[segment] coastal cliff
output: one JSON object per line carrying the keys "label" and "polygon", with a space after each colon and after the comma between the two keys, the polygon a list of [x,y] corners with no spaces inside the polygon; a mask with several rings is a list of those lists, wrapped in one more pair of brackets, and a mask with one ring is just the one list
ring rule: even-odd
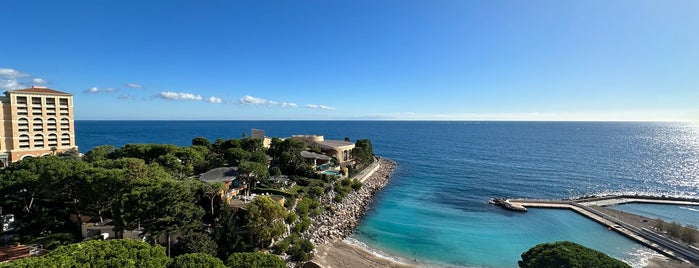
{"label": "coastal cliff", "polygon": [[355,178],[363,182],[362,187],[357,191],[350,192],[340,203],[332,202],[335,193],[331,191],[323,197],[323,203],[328,204],[329,208],[313,219],[313,224],[303,235],[317,245],[325,244],[344,239],[350,235],[361,218],[364,216],[373,200],[374,195],[386,185],[396,167],[396,163],[386,158],[380,158],[364,170],[374,171],[358,174],[364,178]]}

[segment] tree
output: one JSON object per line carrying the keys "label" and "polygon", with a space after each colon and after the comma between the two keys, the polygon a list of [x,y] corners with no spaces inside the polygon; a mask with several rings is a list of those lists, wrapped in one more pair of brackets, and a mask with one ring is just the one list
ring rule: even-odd
{"label": "tree", "polygon": [[246,181],[247,184],[246,195],[249,195],[252,187],[254,183],[258,180],[262,179],[266,180],[269,176],[267,166],[260,163],[247,161],[242,161],[238,167],[239,177]]}
{"label": "tree", "polygon": [[248,210],[246,227],[247,227],[251,243],[258,246],[260,248],[265,248],[271,244],[276,239],[280,237],[285,232],[286,228],[284,221],[287,215],[287,212],[282,205],[276,202],[267,196],[257,196],[248,206]]}
{"label": "tree", "polygon": [[244,219],[238,214],[229,206],[221,206],[217,216],[214,220],[214,237],[218,247],[218,256],[223,259],[230,255],[231,253],[250,250],[250,248],[246,242],[245,238],[239,228],[241,226],[245,225]]}
{"label": "tree", "polygon": [[100,146],[97,146],[93,148],[84,155],[83,160],[89,162],[94,162],[108,159],[108,156],[115,151],[115,147],[112,145],[104,145]]}
{"label": "tree", "polygon": [[211,148],[212,144],[211,144],[210,140],[205,137],[197,137],[192,140],[192,146],[201,146],[209,148]]}
{"label": "tree", "polygon": [[279,256],[258,252],[253,253],[235,253],[230,255],[227,260],[226,265],[233,268],[262,267],[269,268],[286,268],[285,262],[278,257]]}
{"label": "tree", "polygon": [[240,140],[240,144],[241,148],[249,152],[262,152],[264,151],[263,142],[261,139],[248,137]]}
{"label": "tree", "polygon": [[172,262],[169,266],[169,268],[198,268],[202,267],[215,268],[226,268],[223,262],[219,259],[215,257],[208,254],[198,253],[191,253],[178,256],[174,258]]}
{"label": "tree", "polygon": [[239,166],[241,162],[245,161],[249,159],[251,155],[250,152],[247,151],[241,148],[231,148],[226,150],[224,154],[224,158],[229,165],[232,166]]}
{"label": "tree", "polygon": [[40,257],[26,258],[8,263],[8,266],[0,265],[0,267],[106,267],[158,267],[165,268],[169,264],[170,260],[165,254],[164,248],[158,245],[152,246],[146,243],[134,240],[128,240],[114,239],[112,240],[92,240],[64,246],[58,248],[45,256]]}
{"label": "tree", "polygon": [[215,182],[203,182],[201,186],[201,189],[204,196],[210,200],[211,215],[213,216],[214,214],[214,202],[215,198],[223,194],[223,190],[224,191],[226,186],[225,183],[221,182],[222,181],[219,181]]}
{"label": "tree", "polygon": [[569,241],[562,241],[564,242],[546,243],[540,244],[521,254],[522,260],[518,261],[519,268],[546,268],[548,267],[555,268],[561,267],[580,268],[592,267],[627,268],[631,266],[619,260],[613,258],[603,253]]}
{"label": "tree", "polygon": [[179,254],[198,253],[202,253],[207,254],[212,256],[216,256],[218,247],[216,243],[208,234],[200,232],[192,232],[180,238],[175,245],[175,250],[173,250]]}
{"label": "tree", "polygon": [[204,213],[203,209],[194,203],[195,199],[191,186],[185,181],[166,180],[166,181],[152,183],[138,187],[124,197],[124,201],[120,204],[124,213],[120,219],[115,221],[115,227],[121,230],[132,229],[139,225],[143,228],[144,235],[154,239],[163,234],[167,235],[168,241],[168,256],[170,253],[170,235],[175,232],[182,232],[193,231],[199,229],[204,226],[201,220]]}

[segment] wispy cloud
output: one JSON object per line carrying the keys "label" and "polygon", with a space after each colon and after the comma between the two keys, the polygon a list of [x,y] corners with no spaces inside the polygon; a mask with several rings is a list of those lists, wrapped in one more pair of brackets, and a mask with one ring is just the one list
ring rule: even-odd
{"label": "wispy cloud", "polygon": [[107,93],[119,91],[115,88],[104,88],[92,87],[85,90],[84,93],[92,94],[93,93]]}
{"label": "wispy cloud", "polygon": [[305,106],[307,107],[305,108],[315,109],[332,110],[336,109],[333,107],[328,106],[324,105],[309,104]]}
{"label": "wispy cloud", "polygon": [[42,85],[47,83],[44,79],[37,77],[9,68],[0,68],[0,89],[5,90],[14,90],[23,88],[27,88],[31,85]]}
{"label": "wispy cloud", "polygon": [[117,98],[124,100],[134,100],[135,98],[135,97],[129,94],[122,94]]}
{"label": "wispy cloud", "polygon": [[144,87],[140,84],[134,83],[128,83],[124,85],[129,88],[136,88],[136,89]]}
{"label": "wispy cloud", "polygon": [[158,98],[168,100],[175,100],[194,101],[200,101],[204,99],[200,95],[196,95],[191,93],[166,91],[167,92],[161,92],[155,96]]}
{"label": "wispy cloud", "polygon": [[46,84],[46,81],[44,79],[40,78],[36,77],[38,78],[32,78],[32,82],[36,85],[39,85]]}
{"label": "wispy cloud", "polygon": [[245,105],[260,105],[277,106],[287,108],[295,108],[299,106],[295,103],[291,102],[282,102],[270,100],[267,100],[263,98],[255,97],[247,95],[239,99],[239,103]]}

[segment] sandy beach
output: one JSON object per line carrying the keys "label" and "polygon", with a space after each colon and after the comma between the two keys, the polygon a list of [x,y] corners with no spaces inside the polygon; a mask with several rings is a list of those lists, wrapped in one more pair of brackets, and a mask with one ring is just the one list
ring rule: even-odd
{"label": "sandy beach", "polygon": [[317,255],[313,258],[313,262],[322,267],[328,268],[359,267],[401,267],[399,268],[418,267],[414,265],[406,264],[396,262],[376,256],[362,248],[358,246],[352,245],[344,241],[339,240],[327,244],[321,245],[317,247]]}

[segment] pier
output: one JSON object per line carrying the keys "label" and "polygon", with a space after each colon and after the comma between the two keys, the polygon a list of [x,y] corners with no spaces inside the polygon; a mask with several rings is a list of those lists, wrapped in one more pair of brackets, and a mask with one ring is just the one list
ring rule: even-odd
{"label": "pier", "polygon": [[[524,211],[529,208],[569,209],[597,222],[648,247],[667,256],[699,266],[699,249],[663,235],[654,231],[653,224],[657,220],[648,218],[631,213],[619,211],[605,206],[629,203],[646,203],[699,206],[699,200],[693,199],[671,198],[647,196],[609,196],[605,197],[594,197],[571,200],[549,200],[527,199],[493,199],[501,202],[490,202],[504,208],[516,211]],[[525,209],[511,209],[520,207]]]}

